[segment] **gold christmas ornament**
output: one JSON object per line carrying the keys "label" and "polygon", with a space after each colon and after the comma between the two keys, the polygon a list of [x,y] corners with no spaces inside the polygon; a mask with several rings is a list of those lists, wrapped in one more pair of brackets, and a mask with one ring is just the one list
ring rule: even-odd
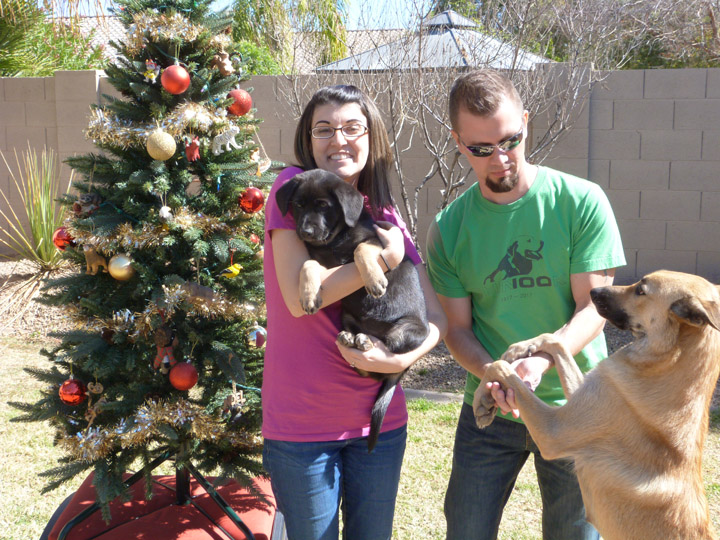
{"label": "gold christmas ornament", "polygon": [[108,264],[108,270],[112,277],[120,281],[126,281],[130,279],[134,276],[135,272],[134,268],[132,266],[132,259],[128,256],[124,254],[115,254],[110,260]]}
{"label": "gold christmas ornament", "polygon": [[176,144],[174,138],[168,133],[158,128],[148,137],[146,147],[148,154],[154,159],[162,161],[170,159],[176,153]]}

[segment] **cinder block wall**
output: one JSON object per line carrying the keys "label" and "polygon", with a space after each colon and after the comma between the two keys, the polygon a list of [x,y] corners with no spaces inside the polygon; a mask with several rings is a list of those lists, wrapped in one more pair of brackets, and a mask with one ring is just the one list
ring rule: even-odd
{"label": "cinder block wall", "polygon": [[[595,181],[606,190],[619,222],[629,265],[618,271],[618,281],[628,282],[654,269],[665,268],[699,274],[720,283],[720,131],[720,69],[689,69],[685,70],[644,70],[612,72],[592,90],[591,98],[545,164]],[[38,151],[44,146],[54,148],[61,159],[96,150],[92,143],[84,138],[90,103],[100,103],[102,93],[114,93],[100,71],[58,72],[50,78],[0,78],[0,150],[9,157],[30,145]],[[275,160],[293,162],[293,138],[296,120],[280,88],[282,78],[258,75],[243,85],[251,88],[255,107],[263,121],[259,132],[265,151]],[[419,142],[402,157],[406,176],[419,183],[432,163]],[[435,211],[437,197],[432,188],[422,191],[419,237],[422,249],[426,229]],[[0,186],[15,207],[19,202],[4,165],[0,162]],[[542,132],[541,119],[536,119],[533,134]],[[62,177],[66,182],[70,172],[65,165]],[[0,208],[7,210],[5,202],[0,200]]]}

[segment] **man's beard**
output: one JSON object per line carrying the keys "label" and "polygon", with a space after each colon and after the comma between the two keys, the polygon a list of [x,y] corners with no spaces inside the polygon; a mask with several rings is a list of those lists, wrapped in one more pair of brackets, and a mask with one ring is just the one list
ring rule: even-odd
{"label": "man's beard", "polygon": [[486,185],[491,192],[498,193],[505,193],[511,191],[517,186],[519,179],[517,172],[509,176],[503,176],[500,180],[496,182],[490,179],[489,175],[485,181]]}

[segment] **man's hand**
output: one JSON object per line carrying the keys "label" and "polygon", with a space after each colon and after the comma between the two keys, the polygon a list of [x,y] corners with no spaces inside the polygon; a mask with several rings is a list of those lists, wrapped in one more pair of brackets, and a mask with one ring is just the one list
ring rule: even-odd
{"label": "man's hand", "polygon": [[[523,382],[534,392],[541,381],[543,374],[553,365],[549,355],[545,353],[536,353],[535,355],[518,359],[511,363],[511,366]],[[510,388],[506,391],[503,390],[499,383],[496,382],[487,384],[497,405],[504,414],[512,413],[513,417],[520,418],[520,413],[515,398],[514,391]]]}

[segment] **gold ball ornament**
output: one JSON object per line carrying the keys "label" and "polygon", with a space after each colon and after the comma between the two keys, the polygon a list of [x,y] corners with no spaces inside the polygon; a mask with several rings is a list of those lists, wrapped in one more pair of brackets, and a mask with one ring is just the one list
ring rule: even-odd
{"label": "gold ball ornament", "polygon": [[108,270],[111,276],[117,280],[122,281],[126,281],[132,278],[135,274],[135,270],[132,265],[132,260],[129,256],[122,254],[115,254],[110,260],[108,264]]}
{"label": "gold ball ornament", "polygon": [[176,153],[176,144],[174,138],[168,133],[159,128],[150,134],[147,140],[146,145],[147,152],[153,159],[163,161],[170,159]]}

